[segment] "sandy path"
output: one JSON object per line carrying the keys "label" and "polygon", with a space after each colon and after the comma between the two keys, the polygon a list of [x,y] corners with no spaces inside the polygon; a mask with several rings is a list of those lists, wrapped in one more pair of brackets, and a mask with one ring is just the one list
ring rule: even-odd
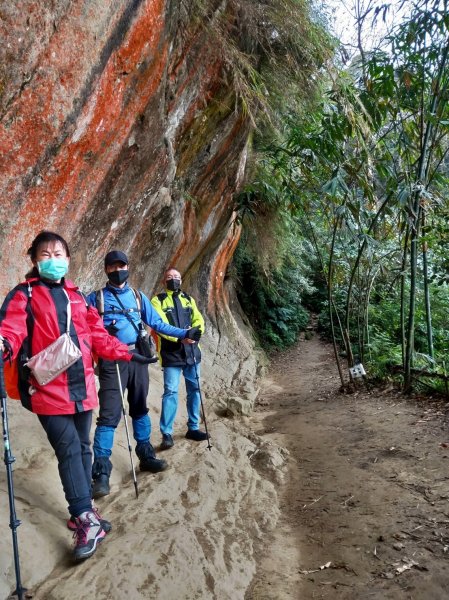
{"label": "sandy path", "polygon": [[260,549],[258,572],[246,596],[246,600],[310,600],[315,599],[438,600],[448,597],[449,573],[449,498],[447,413],[448,405],[407,400],[393,392],[385,394],[361,392],[348,396],[338,394],[338,377],[333,361],[331,347],[323,344],[315,337],[278,356],[273,363],[269,378],[265,379],[257,410],[251,421],[255,431],[265,439],[287,448],[290,453],[288,477],[281,489],[281,516],[275,532]]}
{"label": "sandy path", "polygon": [[[93,558],[77,566],[70,562],[70,535],[65,527],[66,510],[53,457],[35,417],[11,403],[11,433],[17,459],[15,474],[17,509],[23,524],[19,531],[23,582],[33,590],[33,600],[121,600],[125,597],[134,600],[312,600],[317,599],[446,600],[449,581],[449,499],[447,405],[407,400],[395,393],[361,392],[348,396],[338,394],[339,383],[330,347],[313,338],[278,356],[273,362],[253,417],[226,419],[209,414],[213,441],[212,452],[203,445],[193,445],[184,438],[183,416],[178,423],[175,448],[168,455],[170,469],[159,475],[138,473],[140,496],[136,501],[129,479],[129,461],[122,426],[117,434],[111,495],[99,503],[115,528]],[[0,540],[0,598],[6,598],[14,583],[7,510],[0,510],[0,525],[5,534]],[[0,471],[0,504],[6,506],[5,473]],[[287,461],[277,446],[289,449]]]}
{"label": "sandy path", "polygon": [[[167,471],[156,474],[137,471],[139,498],[135,499],[124,427],[122,423],[117,429],[114,449],[111,494],[97,502],[101,513],[112,522],[113,528],[92,558],[76,565],[71,558],[72,535],[66,528],[67,512],[54,456],[36,417],[16,403],[10,402],[10,429],[16,460],[14,471],[16,510],[22,522],[18,532],[23,586],[27,587],[33,600],[179,600],[242,600],[256,570],[255,547],[276,524],[279,512],[272,465],[285,463],[275,448],[271,450],[263,440],[252,434],[240,419],[217,418],[210,409],[208,420],[213,448],[184,439],[186,413],[184,401],[180,403],[180,413],[174,434],[175,447],[164,455],[169,464]],[[0,599],[5,600],[14,588],[15,581],[7,499],[6,472],[0,469],[0,577]],[[153,380],[152,396],[154,400],[152,411],[155,444],[159,443],[157,412],[160,395],[156,390],[157,371]]]}

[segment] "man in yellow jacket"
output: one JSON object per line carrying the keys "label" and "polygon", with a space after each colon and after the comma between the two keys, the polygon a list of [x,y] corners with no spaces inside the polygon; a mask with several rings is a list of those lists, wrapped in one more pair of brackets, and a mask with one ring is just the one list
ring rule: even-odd
{"label": "man in yellow jacket", "polygon": [[[173,435],[173,425],[175,420],[178,404],[178,392],[181,374],[184,376],[187,395],[187,409],[188,417],[186,438],[199,442],[207,439],[207,434],[199,429],[200,417],[200,406],[201,402],[199,386],[199,379],[201,355],[199,345],[191,340],[182,340],[164,335],[158,335],[157,344],[160,360],[163,368],[164,382],[164,389],[160,422],[160,428],[162,435],[160,450],[166,450],[174,446]],[[194,299],[181,290],[182,279],[180,273],[177,269],[170,267],[164,274],[165,292],[153,296],[151,303],[164,321],[174,326],[182,328],[199,327],[200,331],[204,333],[204,320],[197,307]]]}

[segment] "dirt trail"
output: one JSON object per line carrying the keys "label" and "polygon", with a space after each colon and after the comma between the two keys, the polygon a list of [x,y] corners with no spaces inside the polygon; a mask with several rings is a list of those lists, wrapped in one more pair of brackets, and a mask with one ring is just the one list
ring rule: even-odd
{"label": "dirt trail", "polygon": [[310,600],[315,599],[440,600],[448,598],[449,574],[449,463],[448,405],[406,399],[392,391],[386,393],[361,391],[350,396],[337,393],[339,383],[331,348],[315,337],[276,357],[264,385],[252,424],[259,435],[288,449],[290,453],[288,474],[281,489],[281,517],[275,532],[260,551],[258,572],[246,596],[246,600]]}

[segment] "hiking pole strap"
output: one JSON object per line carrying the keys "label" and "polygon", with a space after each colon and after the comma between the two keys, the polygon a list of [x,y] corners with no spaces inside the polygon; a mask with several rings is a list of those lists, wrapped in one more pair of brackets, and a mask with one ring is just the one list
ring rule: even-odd
{"label": "hiking pole strap", "polygon": [[124,399],[124,395],[119,366],[118,362],[116,360],[116,366],[118,382],[121,399],[122,406],[122,410],[124,421],[130,459],[132,471],[133,481],[135,489],[136,497],[137,499],[139,494],[138,489],[137,480],[132,451],[126,413],[126,409]]}

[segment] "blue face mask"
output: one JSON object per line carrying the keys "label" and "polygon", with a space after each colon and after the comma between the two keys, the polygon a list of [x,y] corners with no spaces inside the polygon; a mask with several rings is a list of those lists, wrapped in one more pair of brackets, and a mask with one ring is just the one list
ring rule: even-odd
{"label": "blue face mask", "polygon": [[40,261],[37,264],[38,270],[41,277],[53,281],[57,281],[64,277],[68,270],[68,261],[64,258],[51,258],[51,259]]}

